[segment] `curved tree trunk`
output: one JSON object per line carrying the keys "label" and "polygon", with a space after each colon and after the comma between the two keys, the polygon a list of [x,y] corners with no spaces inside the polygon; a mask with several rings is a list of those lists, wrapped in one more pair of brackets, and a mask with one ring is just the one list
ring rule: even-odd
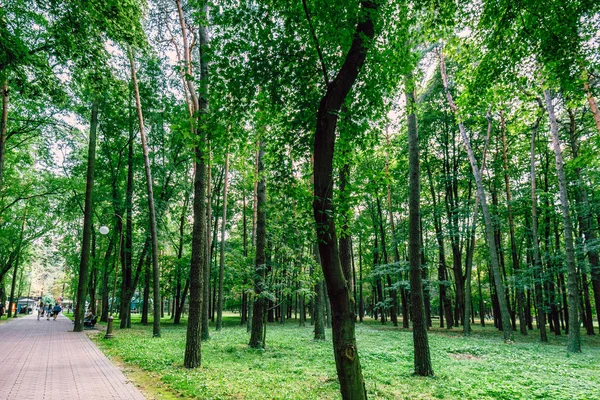
{"label": "curved tree trunk", "polygon": [[331,304],[333,347],[342,398],[359,400],[367,397],[355,339],[355,323],[354,300],[352,296],[352,288],[348,286],[349,277],[345,277],[340,264],[338,245],[335,228],[333,198],[333,160],[336,135],[335,134],[339,111],[353,85],[365,60],[370,40],[374,37],[374,21],[379,18],[379,2],[362,1],[357,26],[351,46],[339,71],[332,82],[327,82],[327,90],[319,105],[314,143],[314,159],[315,199],[313,205],[321,262]]}

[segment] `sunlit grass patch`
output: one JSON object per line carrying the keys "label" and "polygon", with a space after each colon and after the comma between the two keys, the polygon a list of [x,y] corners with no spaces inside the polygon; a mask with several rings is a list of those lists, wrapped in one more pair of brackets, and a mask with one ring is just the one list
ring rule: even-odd
{"label": "sunlit grass patch", "polygon": [[[570,356],[565,351],[565,337],[551,337],[551,344],[540,344],[533,331],[527,338],[515,333],[515,343],[504,344],[500,333],[493,329],[476,327],[472,337],[464,338],[460,331],[433,329],[429,336],[435,378],[413,377],[412,331],[389,327],[383,328],[374,321],[357,325],[357,338],[363,372],[370,398],[381,399],[407,398],[412,399],[586,399],[595,398],[600,382],[600,344],[597,338],[583,337],[584,353]],[[247,399],[339,399],[339,390],[333,357],[330,330],[325,341],[313,341],[312,326],[299,327],[297,321],[291,320],[284,325],[269,323],[265,350],[248,349],[248,334],[235,315],[225,317],[225,328],[218,333],[211,327],[211,340],[202,344],[202,368],[190,370],[183,367],[186,325],[176,326],[164,319],[161,338],[152,338],[152,326],[142,326],[135,320],[130,330],[117,330],[113,340],[102,339],[103,335],[97,335],[95,340],[106,353],[143,372],[155,386],[186,398]]]}

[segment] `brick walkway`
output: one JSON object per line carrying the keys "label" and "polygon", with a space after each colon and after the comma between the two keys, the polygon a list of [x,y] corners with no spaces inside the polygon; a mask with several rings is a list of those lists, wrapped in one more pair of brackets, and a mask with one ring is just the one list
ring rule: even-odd
{"label": "brick walkway", "polygon": [[0,325],[0,399],[30,400],[115,399],[132,400],[145,398],[134,385],[128,381],[119,369],[113,365],[85,334],[72,332],[73,325],[69,319],[60,315],[56,321],[43,319],[37,320],[36,315],[22,318]]}

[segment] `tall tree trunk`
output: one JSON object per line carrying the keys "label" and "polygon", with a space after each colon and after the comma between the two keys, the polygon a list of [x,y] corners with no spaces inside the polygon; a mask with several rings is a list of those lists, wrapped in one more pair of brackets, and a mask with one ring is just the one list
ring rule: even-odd
{"label": "tall tree trunk", "polygon": [[265,288],[266,268],[266,256],[265,252],[266,244],[266,181],[264,163],[265,146],[262,140],[259,143],[258,168],[257,205],[256,236],[255,282],[254,282],[256,298],[254,304],[253,316],[250,341],[249,346],[253,348],[264,348],[264,332],[263,328],[266,305],[266,299],[261,294]]}
{"label": "tall tree trunk", "polygon": [[158,262],[158,243],[156,217],[153,190],[153,183],[150,165],[149,154],[144,127],[144,122],[142,113],[140,96],[137,81],[133,55],[133,50],[129,48],[129,54],[132,80],[135,94],[137,112],[141,142],[144,160],[147,189],[151,243],[151,250],[153,278],[153,316],[153,337],[160,337],[160,317],[161,313],[160,278],[160,274]]}
{"label": "tall tree trunk", "polygon": [[423,291],[421,273],[421,244],[420,211],[420,178],[419,145],[417,122],[415,111],[416,104],[414,82],[411,73],[406,80],[406,90],[408,121],[409,182],[409,253],[410,275],[410,290],[413,326],[414,364],[414,374],[422,376],[433,376],[433,369],[431,363],[428,340],[423,297]]}
{"label": "tall tree trunk", "polygon": [[229,153],[226,153],[223,191],[223,211],[221,229],[220,257],[219,278],[219,284],[218,289],[219,293],[218,297],[216,331],[222,330],[222,323],[223,303],[224,297],[223,292],[223,288],[225,261],[224,257],[225,243],[225,233],[227,217],[227,205],[229,165]]}
{"label": "tall tree trunk", "polygon": [[575,253],[573,239],[572,224],[568,199],[567,186],[563,164],[562,151],[560,147],[560,143],[557,123],[554,111],[553,100],[550,90],[546,89],[544,93],[551,126],[552,140],[555,156],[559,187],[560,197],[564,228],[564,239],[567,265],[568,305],[567,303],[569,317],[568,319],[569,337],[567,348],[568,352],[580,352],[581,348],[579,322],[579,299],[577,272],[575,261]]}
{"label": "tall tree trunk", "polygon": [[334,217],[333,192],[333,162],[336,128],[339,111],[353,85],[365,61],[369,44],[374,36],[374,21],[379,19],[379,2],[365,1],[361,2],[357,26],[351,46],[339,71],[332,82],[327,82],[327,90],[319,105],[314,143],[314,155],[315,199],[313,205],[322,267],[330,299],[332,315],[332,330],[334,353],[342,398],[347,399],[366,399],[366,391],[356,344],[354,304],[351,289],[348,285],[349,277],[345,277],[340,264],[339,253]]}
{"label": "tall tree trunk", "polygon": [[84,210],[84,219],[82,243],[79,271],[79,276],[74,320],[75,318],[74,332],[83,332],[83,321],[87,292],[87,284],[89,272],[88,265],[89,263],[92,227],[93,209],[93,197],[94,173],[96,150],[96,144],[98,120],[98,114],[99,100],[95,99],[92,105],[89,141],[88,148],[88,161],[86,183],[86,190]]}
{"label": "tall tree trunk", "polygon": [[[463,142],[466,148],[476,182],[477,190],[480,201],[486,229],[486,233],[490,252],[491,264],[502,321],[502,328],[505,342],[511,340],[512,336],[512,330],[507,302],[499,264],[497,250],[495,242],[494,231],[490,213],[488,207],[482,179],[466,130],[462,122],[459,122],[459,128]],[[440,51],[440,68],[448,102],[454,113],[458,116],[458,110],[448,89],[448,83],[445,65],[442,53]]]}
{"label": "tall tree trunk", "polygon": [[513,268],[513,273],[516,279],[515,288],[516,286],[516,296],[517,300],[516,311],[518,315],[520,332],[523,335],[527,335],[527,329],[524,310],[525,306],[525,298],[523,286],[520,282],[519,269],[519,263],[517,245],[515,234],[515,227],[511,204],[512,198],[512,194],[510,189],[508,167],[507,145],[506,136],[506,129],[503,111],[501,114],[501,127],[503,150],[503,159],[504,179],[507,205],[509,229],[511,249],[511,257]]}
{"label": "tall tree trunk", "polygon": [[[204,285],[211,278],[205,274],[207,262],[206,247],[207,236],[206,200],[206,149],[206,134],[204,128],[200,128],[205,121],[197,121],[198,125],[195,129],[197,144],[194,149],[195,159],[194,164],[195,168],[194,175],[194,196],[193,205],[194,217],[192,237],[192,251],[190,269],[190,294],[188,324],[186,336],[186,346],[184,358],[184,366],[188,368],[195,368],[201,366],[201,350],[202,318],[204,302]],[[208,19],[208,5],[203,3],[200,15],[202,23],[198,28],[200,60],[200,81],[202,97],[193,101],[195,113],[199,113],[198,119],[206,118],[208,111],[208,61],[205,53],[208,49],[208,29],[204,24]],[[181,26],[184,26],[181,3],[177,0]],[[191,58],[188,50],[185,63],[191,68]],[[190,79],[187,84],[194,90],[193,83]],[[195,96],[195,90],[191,91]]]}
{"label": "tall tree trunk", "polygon": [[133,199],[134,167],[134,121],[131,115],[131,106],[130,108],[130,122],[128,148],[127,168],[127,180],[125,206],[126,209],[125,244],[124,248],[122,242],[123,238],[122,234],[123,226],[123,222],[117,212],[117,204],[118,204],[116,188],[113,191],[113,199],[116,217],[115,219],[120,235],[119,252],[118,257],[121,261],[122,275],[122,285],[120,316],[121,314],[120,328],[126,328],[131,326],[130,313],[130,307],[131,299],[135,291],[132,274],[133,262]]}

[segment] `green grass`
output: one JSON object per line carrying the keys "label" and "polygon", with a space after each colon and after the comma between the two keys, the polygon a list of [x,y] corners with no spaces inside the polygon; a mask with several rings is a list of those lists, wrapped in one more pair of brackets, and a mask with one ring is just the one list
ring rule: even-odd
{"label": "green grass", "polygon": [[[465,339],[458,330],[451,331],[435,329],[429,335],[435,378],[413,377],[412,332],[369,322],[357,325],[357,339],[362,367],[370,399],[597,399],[600,382],[600,339],[583,336],[583,354],[566,354],[566,337],[550,337],[550,344],[540,344],[535,331],[525,338],[515,333],[515,343],[504,344],[500,333],[492,328],[474,327],[474,335]],[[285,326],[270,324],[267,330],[267,350],[248,349],[248,335],[235,316],[226,316],[224,329],[218,333],[211,328],[211,339],[202,346],[202,368],[191,370],[182,367],[186,326],[175,326],[164,319],[161,338],[152,338],[152,326],[142,326],[135,321],[131,330],[117,330],[115,339],[107,340],[99,333],[94,339],[106,354],[124,364],[126,369],[139,371],[130,378],[162,398],[166,392],[186,398],[215,399],[338,399],[339,394],[330,335],[325,343],[312,340],[312,326],[298,327],[297,321],[289,321]]]}

